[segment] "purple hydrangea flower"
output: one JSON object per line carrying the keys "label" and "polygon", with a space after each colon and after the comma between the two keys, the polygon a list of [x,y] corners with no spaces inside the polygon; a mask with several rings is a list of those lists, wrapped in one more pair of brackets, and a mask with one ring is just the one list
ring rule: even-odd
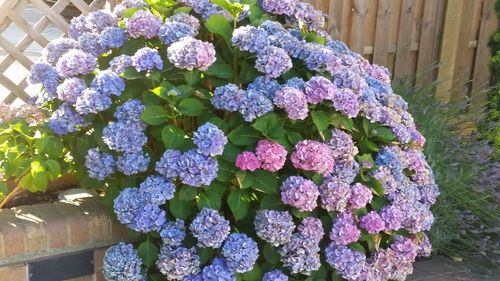
{"label": "purple hydrangea flower", "polygon": [[36,103],[41,104],[54,98],[58,86],[59,76],[55,68],[47,63],[36,63],[31,66],[30,72],[28,76],[28,80],[31,84],[35,84],[42,83],[44,87],[46,95],[44,98],[40,98]]}
{"label": "purple hydrangea flower", "polygon": [[140,151],[136,151],[138,152],[133,152],[125,153],[117,158],[117,170],[128,176],[137,174],[146,171],[148,167],[150,159],[149,155]]}
{"label": "purple hydrangea flower", "polygon": [[98,10],[88,14],[86,17],[86,24],[89,29],[91,32],[96,33],[101,33],[104,29],[108,27],[115,26],[117,22],[117,20],[116,16],[105,10]]}
{"label": "purple hydrangea flower", "polygon": [[97,90],[102,94],[120,96],[125,89],[125,83],[123,79],[113,72],[109,70],[99,72],[92,81],[91,86]]}
{"label": "purple hydrangea flower", "polygon": [[139,72],[143,71],[152,70],[156,67],[160,71],[163,67],[163,63],[162,59],[157,50],[147,47],[145,47],[138,50],[131,58],[131,65]]}
{"label": "purple hydrangea flower", "polygon": [[181,171],[180,161],[182,157],[182,152],[175,150],[171,149],[167,149],[163,154],[160,160],[156,164],[156,171],[162,175],[168,178],[174,178],[179,176]]}
{"label": "purple hydrangea flower", "polygon": [[286,51],[291,57],[296,58],[301,58],[304,48],[305,41],[298,39],[290,34],[286,30],[269,36],[270,45],[278,47]]}
{"label": "purple hydrangea flower", "polygon": [[87,15],[83,14],[79,16],[72,18],[68,27],[68,34],[71,38],[76,39],[81,35],[88,32],[92,32],[90,28],[87,24]]}
{"label": "purple hydrangea flower", "polygon": [[325,233],[324,232],[323,226],[321,220],[317,218],[312,217],[308,217],[304,219],[303,219],[300,225],[299,225],[297,229],[299,234],[305,239],[309,239],[316,244],[320,244],[319,243],[322,239]]}
{"label": "purple hydrangea flower", "polygon": [[309,275],[314,271],[318,270],[321,266],[320,257],[319,253],[320,249],[318,245],[312,241],[303,237],[299,234],[294,234],[289,242],[286,243],[280,250],[281,260],[284,266],[290,269],[293,274],[299,273]]}
{"label": "purple hydrangea flower", "polygon": [[148,202],[152,204],[159,205],[165,204],[166,202],[174,197],[176,186],[172,181],[161,176],[149,176],[141,183],[139,187],[139,191],[143,194]]}
{"label": "purple hydrangea flower", "polygon": [[226,260],[227,265],[230,269],[239,273],[243,273],[252,270],[256,261],[258,258],[259,250],[256,242],[249,237],[245,234],[241,233],[231,233],[228,237],[222,249],[222,255]]}
{"label": "purple hydrangea flower", "polygon": [[88,150],[85,160],[85,165],[88,170],[89,177],[102,181],[107,177],[114,173],[115,169],[115,161],[112,155],[108,153],[102,152],[95,148]]}
{"label": "purple hydrangea flower", "polygon": [[257,91],[265,95],[268,99],[273,100],[276,94],[276,93],[280,88],[281,87],[279,83],[274,79],[264,76],[260,76],[254,79],[254,81],[248,85],[247,89]]}
{"label": "purple hydrangea flower", "polygon": [[427,235],[423,233],[423,237],[418,246],[417,252],[418,256],[424,257],[428,257],[431,255],[432,251],[432,246]]}
{"label": "purple hydrangea flower", "polygon": [[158,35],[159,30],[162,24],[162,20],[153,14],[148,10],[138,10],[126,23],[126,27],[130,37],[135,38],[143,37],[147,39],[151,39]]}
{"label": "purple hydrangea flower", "polygon": [[302,78],[298,77],[292,77],[285,82],[284,87],[289,87],[297,89],[303,92],[304,90],[305,92],[305,83],[306,83]]}
{"label": "purple hydrangea flower", "polygon": [[126,32],[122,28],[116,27],[108,27],[103,30],[103,31],[100,36],[100,41],[101,45],[107,48],[113,49],[114,48],[120,48],[128,39]]}
{"label": "purple hydrangea flower", "polygon": [[115,57],[110,61],[109,65],[109,69],[115,73],[118,74],[122,73],[126,68],[132,66],[132,60],[130,56],[126,55],[120,55],[116,57]]}
{"label": "purple hydrangea flower", "polygon": [[294,15],[300,22],[304,23],[309,30],[322,30],[325,26],[325,15],[320,11],[315,9],[311,4],[302,2],[298,2],[295,8]]}
{"label": "purple hydrangea flower", "polygon": [[351,195],[349,199],[352,208],[356,209],[365,207],[367,203],[371,202],[371,201],[373,197],[372,192],[369,188],[364,185],[360,183],[355,183],[351,188]]}
{"label": "purple hydrangea flower", "polygon": [[291,176],[281,185],[281,198],[284,203],[294,207],[302,211],[310,211],[314,210],[317,206],[317,199],[319,195],[318,187],[312,181],[299,176]]}
{"label": "purple hydrangea flower", "polygon": [[158,206],[150,203],[145,203],[147,204],[141,206],[134,216],[134,221],[132,224],[126,225],[130,228],[136,231],[146,233],[153,231],[159,231],[161,227],[165,224],[166,220],[166,215],[165,211]]}
{"label": "purple hydrangea flower", "polygon": [[347,208],[347,204],[349,199],[351,195],[351,189],[348,183],[343,181],[338,178],[332,177],[327,177],[323,182],[319,188],[320,195],[322,207],[328,211],[336,211],[343,212]]}
{"label": "purple hydrangea flower", "polygon": [[84,80],[79,78],[68,78],[63,81],[57,88],[57,92],[59,100],[65,101],[69,103],[74,104],[83,91],[87,88],[87,86]]}
{"label": "purple hydrangea flower", "polygon": [[84,127],[86,124],[84,118],[80,115],[72,110],[70,106],[66,103],[64,103],[56,110],[53,113],[49,119],[48,126],[55,134],[60,135],[66,135],[69,133],[77,131],[80,127]]}
{"label": "purple hydrangea flower", "polygon": [[217,175],[218,167],[218,162],[210,157],[203,155],[199,153],[194,150],[190,150],[182,155],[178,163],[180,170],[179,175],[181,179],[182,183],[196,187],[199,187],[205,185],[210,185]]}
{"label": "purple hydrangea flower", "polygon": [[385,224],[385,228],[388,229],[397,231],[401,228],[402,222],[404,218],[404,214],[402,210],[398,207],[395,205],[388,205],[381,209],[380,215]]}
{"label": "purple hydrangea flower", "polygon": [[334,108],[338,111],[346,115],[351,118],[353,118],[357,116],[359,112],[359,105],[357,100],[357,96],[349,89],[335,89],[332,100]]}
{"label": "purple hydrangea flower", "polygon": [[245,91],[241,89],[235,84],[229,84],[215,88],[212,99],[212,103],[215,108],[233,112],[238,110],[240,105],[240,101],[241,97],[245,94]]}
{"label": "purple hydrangea flower", "polygon": [[273,101],[276,106],[284,109],[287,113],[289,118],[293,120],[304,120],[308,115],[309,111],[307,105],[307,100],[304,93],[298,89],[286,86],[277,92],[275,97]]}
{"label": "purple hydrangea flower", "polygon": [[347,245],[354,242],[358,241],[360,235],[360,231],[356,226],[353,215],[349,211],[344,213],[340,213],[337,217],[333,223],[331,231],[329,236],[332,241],[336,245]]}
{"label": "purple hydrangea flower", "polygon": [[103,261],[103,268],[102,272],[106,280],[118,280],[141,281],[145,281],[146,278],[142,271],[142,261],[139,257],[132,244],[126,244],[123,242],[119,242],[119,243],[107,249]]}
{"label": "purple hydrangea flower", "polygon": [[105,51],[105,46],[102,45],[100,41],[100,35],[92,33],[85,33],[80,36],[79,36],[77,40],[78,44],[78,48],[92,55],[93,56],[97,57],[104,53]]}
{"label": "purple hydrangea flower", "polygon": [[289,241],[292,236],[292,233],[295,228],[292,217],[288,211],[281,211],[269,210],[265,209],[263,210],[259,210],[256,215],[254,220],[255,228],[258,237],[269,243],[274,246],[278,246],[283,244]]}
{"label": "purple hydrangea flower", "polygon": [[326,175],[332,171],[334,165],[334,161],[332,153],[329,147],[325,144],[317,141],[309,140],[304,140],[299,142],[295,145],[295,149],[291,156],[291,160],[295,168],[314,172],[321,174]]}
{"label": "purple hydrangea flower", "polygon": [[332,69],[328,69],[332,75],[332,81],[336,87],[346,89],[350,89],[359,93],[366,89],[368,87],[366,82],[361,75],[355,72],[351,68],[344,66],[340,66],[342,67],[337,67]]}
{"label": "purple hydrangea flower", "polygon": [[352,160],[346,161],[344,160],[336,161],[334,167],[330,176],[338,179],[348,184],[351,184],[354,180],[358,174],[360,169],[360,165],[353,159]]}
{"label": "purple hydrangea flower", "polygon": [[253,53],[257,53],[264,49],[265,47],[269,45],[268,34],[264,29],[248,25],[246,26],[242,26],[234,30],[232,37],[232,44],[236,47],[243,51],[247,51]]}
{"label": "purple hydrangea flower", "polygon": [[396,255],[397,259],[399,259],[403,261],[412,262],[414,261],[417,256],[418,252],[418,245],[417,245],[409,238],[398,235],[396,235],[393,243],[391,244],[390,249],[392,249]]}
{"label": "purple hydrangea flower", "polygon": [[239,107],[239,111],[247,122],[251,122],[257,118],[266,114],[270,112],[274,109],[272,101],[263,94],[259,92],[251,90],[246,90],[242,95],[239,101],[240,102]]}
{"label": "purple hydrangea flower", "polygon": [[272,78],[276,78],[289,71],[293,67],[292,62],[290,56],[286,52],[286,51],[280,48],[272,46],[267,46],[257,54],[257,58],[255,68],[259,71],[263,73]]}
{"label": "purple hydrangea flower", "polygon": [[265,21],[261,23],[259,27],[264,29],[269,35],[285,33],[287,32],[285,28],[279,22],[270,20],[265,20]]}
{"label": "purple hydrangea flower", "polygon": [[201,247],[220,248],[223,242],[229,234],[230,230],[230,226],[229,221],[219,214],[216,210],[207,208],[203,208],[192,222],[189,229],[194,237],[198,239],[198,246]]}
{"label": "purple hydrangea flower", "polygon": [[278,270],[274,270],[269,272],[268,272],[263,275],[262,281],[289,281],[288,276],[285,275],[282,271]]}
{"label": "purple hydrangea flower", "polygon": [[56,65],[56,69],[58,73],[61,77],[68,77],[88,74],[97,68],[97,59],[92,55],[76,49],[72,49],[67,52],[58,60]]}
{"label": "purple hydrangea flower", "polygon": [[58,61],[63,55],[69,51],[78,47],[78,43],[74,40],[69,38],[57,38],[59,39],[51,40],[45,47],[42,52],[42,59],[55,67]]}
{"label": "purple hydrangea flower", "polygon": [[358,278],[361,274],[366,262],[366,256],[362,253],[358,251],[351,249],[346,246],[342,245],[336,245],[332,242],[325,250],[326,261],[346,280],[358,280]]}
{"label": "purple hydrangea flower", "polygon": [[197,35],[197,30],[187,24],[181,22],[173,21],[168,21],[162,25],[159,31],[158,36],[164,44],[169,45],[177,41],[182,38],[187,36],[189,37],[193,37]]}
{"label": "purple hydrangea flower", "polygon": [[296,6],[299,1],[297,0],[262,0],[260,4],[265,11],[270,13],[273,14],[282,15],[286,15],[290,16],[293,15]]}
{"label": "purple hydrangea flower", "polygon": [[309,103],[316,104],[321,102],[324,100],[330,100],[333,98],[333,94],[335,90],[333,83],[324,77],[320,76],[313,76],[309,81],[305,83],[305,95]]}
{"label": "purple hydrangea flower", "polygon": [[115,112],[113,116],[119,121],[127,123],[140,123],[141,121],[141,116],[145,108],[145,106],[140,100],[136,99],[132,99],[125,102],[121,105],[117,107]]}
{"label": "purple hydrangea flower", "polygon": [[236,158],[235,165],[237,167],[241,170],[245,170],[254,171],[260,168],[262,163],[256,155],[256,154],[251,152],[245,151],[245,152],[238,154]]}
{"label": "purple hydrangea flower", "polygon": [[167,22],[178,22],[183,23],[189,26],[196,32],[199,30],[200,24],[199,20],[195,17],[186,13],[182,12],[178,13],[177,13],[166,19]]}
{"label": "purple hydrangea flower", "polygon": [[193,137],[193,141],[197,147],[199,153],[209,156],[213,156],[222,155],[224,148],[225,144],[227,143],[227,139],[223,131],[213,124],[208,122],[201,126],[194,132]]}
{"label": "purple hydrangea flower", "polygon": [[111,122],[104,128],[103,133],[103,139],[104,143],[108,145],[109,148],[116,151],[125,152],[129,152],[140,151],[143,145],[147,142],[147,138],[143,131],[143,127],[139,124],[130,124],[120,121],[118,122]]}
{"label": "purple hydrangea flower", "polygon": [[335,160],[352,161],[357,154],[358,154],[358,150],[354,143],[353,139],[352,139],[351,135],[339,129],[332,129],[332,136],[328,143],[332,153]]}
{"label": "purple hydrangea flower", "polygon": [[172,280],[181,280],[185,277],[198,274],[200,270],[200,261],[198,256],[194,247],[190,249],[184,247],[178,246],[176,247],[167,245],[163,245],[160,250],[160,253],[156,264],[161,273],[166,276],[167,279]]}
{"label": "purple hydrangea flower", "polygon": [[235,281],[236,279],[233,275],[233,273],[228,267],[224,259],[217,258],[213,260],[211,265],[205,266],[201,274],[202,280],[207,281]]}
{"label": "purple hydrangea flower", "polygon": [[148,4],[143,1],[145,0],[124,0],[120,1],[120,4],[116,5],[112,13],[119,17],[122,17],[124,11],[130,8],[139,8],[137,9],[143,8],[147,8]]}
{"label": "purple hydrangea flower", "polygon": [[160,231],[160,237],[161,237],[164,244],[172,246],[179,246],[185,238],[186,236],[184,220],[176,219],[175,222],[168,222],[164,225]]}
{"label": "purple hydrangea flower", "polygon": [[214,47],[211,43],[202,41],[189,37],[184,37],[167,48],[167,56],[170,62],[179,68],[183,69],[192,70],[195,68],[197,68],[203,71],[206,71],[210,65],[214,63],[216,59],[215,55],[216,53]]}
{"label": "purple hydrangea flower", "polygon": [[301,53],[299,58],[303,59],[304,62],[307,68],[311,70],[318,71],[324,68],[327,64],[328,58],[334,53],[324,46],[316,43],[306,43]]}
{"label": "purple hydrangea flower", "polygon": [[78,113],[85,115],[93,113],[94,114],[106,110],[110,107],[112,103],[111,98],[107,95],[100,92],[93,88],[86,88],[77,99],[75,103],[75,108]]}
{"label": "purple hydrangea flower", "polygon": [[286,161],[286,157],[287,153],[286,149],[280,144],[272,141],[266,140],[260,140],[257,144],[255,151],[257,157],[261,162],[261,168],[268,171],[275,172],[281,169],[284,165]]}
{"label": "purple hydrangea flower", "polygon": [[379,233],[381,231],[385,229],[385,224],[380,215],[374,211],[372,211],[360,218],[360,226],[368,231],[368,233],[373,234]]}

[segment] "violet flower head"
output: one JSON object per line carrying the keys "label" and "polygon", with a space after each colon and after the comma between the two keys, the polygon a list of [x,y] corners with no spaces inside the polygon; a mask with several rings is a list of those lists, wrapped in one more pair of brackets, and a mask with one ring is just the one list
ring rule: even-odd
{"label": "violet flower head", "polygon": [[89,29],[94,33],[101,33],[105,28],[114,26],[117,24],[117,20],[116,16],[109,12],[105,10],[98,10],[90,13],[86,16],[86,24]]}
{"label": "violet flower head", "polygon": [[189,229],[194,237],[198,239],[198,246],[201,247],[220,248],[223,242],[229,234],[230,230],[230,224],[228,220],[227,220],[217,212],[217,210],[207,208],[203,208],[192,222]]}
{"label": "violet flower head", "polygon": [[96,148],[88,150],[85,160],[85,165],[88,170],[89,177],[102,181],[109,176],[114,173],[115,169],[115,161],[112,155],[104,152],[100,152],[99,149]]}
{"label": "violet flower head", "polygon": [[200,269],[200,260],[198,256],[194,247],[189,249],[181,246],[175,246],[163,245],[160,250],[160,254],[156,263],[157,267],[162,274],[169,280],[180,280],[191,275],[195,275],[199,273]]}
{"label": "violet flower head", "polygon": [[395,230],[396,231],[400,229],[405,216],[403,212],[398,206],[394,205],[388,205],[381,209],[380,215],[385,224],[385,229]]}
{"label": "violet flower head", "polygon": [[289,71],[292,67],[292,61],[290,57],[286,52],[286,51],[280,48],[272,46],[267,46],[257,54],[257,58],[255,68],[259,71],[263,73],[272,78],[276,78]]}
{"label": "violet flower head", "polygon": [[120,55],[116,57],[115,57],[110,61],[109,65],[109,69],[115,73],[117,74],[121,74],[126,68],[131,66],[132,64],[132,60],[130,56],[126,55]]}
{"label": "violet flower head", "polygon": [[127,30],[131,38],[136,38],[143,37],[147,39],[151,39],[158,35],[159,30],[162,24],[162,20],[147,10],[138,10],[126,23]]}
{"label": "violet flower head", "polygon": [[302,211],[313,211],[317,206],[317,199],[319,195],[318,187],[312,181],[299,176],[291,176],[282,184],[281,189],[281,198],[284,203],[294,207]]}
{"label": "violet flower head", "polygon": [[206,71],[210,65],[214,63],[216,59],[215,55],[216,53],[214,47],[212,43],[206,42],[201,41],[190,37],[185,37],[174,43],[167,48],[167,56],[170,62],[178,68],[190,70],[197,68],[203,71]]}
{"label": "violet flower head", "polygon": [[256,27],[249,25],[245,26],[242,26],[234,30],[232,37],[232,44],[240,50],[245,51],[252,53],[257,53],[264,49],[265,47],[269,45],[268,35],[266,31],[262,28]]}
{"label": "violet flower head", "polygon": [[333,129],[331,138],[328,143],[332,153],[335,160],[352,161],[358,153],[358,149],[355,145],[351,135],[339,129]]}
{"label": "violet flower head", "polygon": [[265,96],[265,95],[260,92],[255,91],[251,90],[246,90],[242,95],[239,101],[240,102],[239,107],[239,111],[243,116],[245,121],[251,122],[257,118],[266,114],[267,113],[271,112],[274,108],[272,101]]}
{"label": "violet flower head", "polygon": [[145,105],[138,99],[130,99],[119,106],[117,107],[115,112],[113,116],[119,121],[125,122],[128,123],[140,123],[141,121],[141,116],[145,108]]}
{"label": "violet flower head", "polygon": [[136,151],[138,152],[133,152],[125,153],[117,158],[117,170],[121,172],[126,175],[134,175],[146,171],[148,167],[150,159],[149,155],[140,151]]}
{"label": "violet flower head", "polygon": [[174,178],[180,176],[181,170],[180,161],[182,157],[182,152],[175,150],[171,149],[167,149],[163,154],[160,160],[156,164],[156,171],[160,174],[168,178]]}
{"label": "violet flower head", "polygon": [[345,211],[347,207],[348,201],[351,195],[351,189],[349,184],[338,178],[334,177],[327,177],[320,186],[319,189],[321,201],[321,205],[325,210],[330,211],[337,211],[341,212]]}
{"label": "violet flower head", "polygon": [[105,51],[105,46],[102,45],[100,41],[101,36],[97,34],[91,33],[83,33],[77,40],[79,50],[80,49],[96,57],[97,57],[104,53]]}
{"label": "violet flower head", "polygon": [[252,152],[245,151],[237,155],[235,164],[239,169],[244,171],[246,170],[251,171],[255,171],[255,170],[260,168],[262,163],[260,159],[256,156],[256,154]]}
{"label": "violet flower head", "polygon": [[75,108],[77,112],[83,115],[91,114],[95,114],[102,111],[106,110],[110,107],[112,103],[111,98],[107,95],[100,92],[93,88],[86,88],[76,100],[75,104]]}
{"label": "violet flower head", "polygon": [[298,2],[295,8],[294,16],[301,22],[305,24],[306,27],[310,30],[322,30],[325,26],[325,15],[320,11],[315,9],[311,4],[302,2]]}
{"label": "violet flower head", "polygon": [[179,173],[182,183],[186,184],[191,186],[198,187],[205,185],[210,185],[217,175],[218,167],[218,162],[210,157],[199,153],[195,150],[191,150],[184,153],[180,158],[178,164],[180,168]]}
{"label": "violet flower head", "polygon": [[326,175],[332,171],[334,165],[334,161],[332,153],[328,145],[317,141],[309,140],[304,140],[299,142],[295,145],[295,149],[291,156],[291,160],[295,168],[313,172],[321,174]]}
{"label": "violet flower head", "polygon": [[185,24],[189,26],[197,33],[200,27],[200,23],[198,19],[197,18],[193,16],[183,12],[179,12],[171,16],[166,19],[167,22],[179,22]]}
{"label": "violet flower head", "polygon": [[212,99],[211,101],[215,108],[228,111],[233,112],[238,110],[240,106],[240,100],[246,92],[234,84],[226,84],[226,85],[215,88]]}
{"label": "violet flower head", "polygon": [[184,220],[176,219],[175,221],[167,222],[161,229],[159,233],[162,240],[164,244],[172,246],[180,246],[185,238],[186,236]]}
{"label": "violet flower head", "polygon": [[158,36],[163,43],[169,45],[175,42],[184,37],[193,37],[197,35],[197,30],[185,23],[174,21],[168,21],[163,24],[159,30]]}
{"label": "violet flower head", "polygon": [[385,224],[380,215],[374,211],[372,211],[360,218],[360,226],[366,230],[371,234],[375,234],[385,229]]}
{"label": "violet flower head", "polygon": [[146,279],[142,269],[143,264],[132,244],[126,244],[122,241],[117,244],[112,246],[107,249],[103,260],[103,267],[102,272],[106,280],[117,280],[140,281],[145,281]]}
{"label": "violet flower head", "polygon": [[351,188],[351,195],[349,199],[349,203],[350,203],[352,208],[355,209],[361,208],[365,207],[368,203],[370,203],[373,197],[372,192],[368,187],[360,183],[355,183]]}
{"label": "violet flower head", "polygon": [[281,90],[277,91],[276,95],[273,101],[276,106],[283,109],[287,112],[289,118],[293,120],[303,120],[307,117],[309,112],[307,104],[307,100],[305,94],[301,90],[294,88],[285,86]]}
{"label": "violet flower head", "polygon": [[72,18],[68,27],[68,34],[70,38],[76,39],[81,35],[85,33],[92,32],[90,28],[87,23],[87,15],[83,14],[79,15],[81,16],[74,17]]}
{"label": "violet flower head", "polygon": [[41,104],[54,98],[56,93],[59,81],[59,77],[58,73],[55,68],[51,65],[43,62],[39,62],[32,65],[28,77],[28,81],[32,84],[36,84],[40,83],[44,86],[45,94],[38,97],[37,104]]}
{"label": "violet flower head", "polygon": [[308,217],[304,219],[303,219],[297,229],[299,234],[306,239],[310,239],[312,241],[317,244],[321,241],[325,233],[324,232],[323,226],[321,220],[317,218],[312,217]]}
{"label": "violet flower head", "polygon": [[147,137],[144,132],[142,124],[131,124],[121,121],[117,122],[110,122],[103,130],[103,140],[106,145],[112,150],[123,152],[133,152],[142,150],[143,145],[147,143]]}
{"label": "violet flower head", "polygon": [[95,88],[98,91],[102,94],[120,96],[125,89],[125,83],[123,79],[119,76],[113,72],[109,70],[105,70],[98,73],[94,78],[91,83],[91,87]]}
{"label": "violet flower head", "polygon": [[148,202],[155,205],[160,205],[165,204],[168,200],[173,199],[176,188],[175,184],[169,179],[167,179],[161,176],[148,176],[139,186],[139,190],[143,195]]}
{"label": "violet flower head", "polygon": [[346,280],[358,280],[365,265],[366,261],[366,256],[362,253],[356,250],[350,249],[349,247],[342,245],[336,245],[332,242],[325,250],[326,261]]}
{"label": "violet flower head", "polygon": [[286,157],[287,153],[286,149],[280,144],[272,141],[266,140],[260,140],[257,144],[255,151],[257,157],[261,162],[261,168],[268,171],[275,172],[281,169],[284,165],[286,161]]}
{"label": "violet flower head", "polygon": [[309,103],[313,104],[317,104],[325,100],[332,100],[335,89],[333,83],[329,80],[322,76],[315,76],[305,83],[305,95]]}
{"label": "violet flower head", "polygon": [[245,234],[241,233],[231,233],[228,237],[222,248],[222,255],[226,260],[227,266],[232,270],[239,273],[243,273],[252,270],[256,261],[257,261],[259,254],[259,250],[256,242]]}
{"label": "violet flower head", "polygon": [[278,270],[274,270],[264,274],[262,278],[262,281],[289,281],[288,276],[285,275],[282,271]]}
{"label": "violet flower head", "polygon": [[358,103],[356,94],[349,89],[335,89],[332,99],[333,103],[333,107],[338,111],[346,115],[351,118],[355,118],[358,114],[360,109]]}
{"label": "violet flower head", "polygon": [[73,104],[75,103],[77,99],[81,94],[87,87],[86,83],[83,79],[79,78],[68,78],[63,81],[57,88],[57,94],[59,99],[67,102]]}
{"label": "violet flower head", "polygon": [[290,269],[293,274],[300,273],[306,275],[310,275],[314,271],[318,270],[321,266],[319,250],[320,251],[319,246],[312,241],[303,237],[299,234],[294,234],[289,242],[286,243],[279,251],[283,265],[284,266]]}
{"label": "violet flower head", "polygon": [[138,50],[131,58],[131,64],[138,72],[156,69],[161,70],[163,67],[163,63],[162,59],[157,50],[147,47],[145,47]]}
{"label": "violet flower head", "polygon": [[193,141],[197,147],[199,153],[209,156],[215,156],[222,155],[225,146],[227,142],[227,139],[223,131],[213,124],[208,122],[201,126],[194,132],[193,137]]}
{"label": "violet flower head", "polygon": [[76,49],[72,49],[67,52],[57,61],[56,68],[57,71],[60,76],[65,78],[79,75],[83,75],[88,74],[97,68],[97,59],[92,55]]}
{"label": "violet flower head", "polygon": [[229,269],[225,260],[220,258],[215,258],[211,264],[204,267],[201,274],[202,280],[211,281],[237,281],[233,274],[233,270]]}
{"label": "violet flower head", "polygon": [[69,38],[57,38],[59,39],[51,40],[42,51],[42,59],[55,67],[58,61],[63,55],[69,51],[78,47],[78,43],[74,40]]}
{"label": "violet flower head", "polygon": [[260,3],[264,11],[268,12],[272,14],[283,15],[292,16],[295,10],[295,7],[299,1],[297,0],[262,0],[261,3]]}
{"label": "violet flower head", "polygon": [[55,110],[49,119],[48,124],[49,129],[51,129],[55,134],[60,135],[66,135],[72,132],[78,131],[79,128],[87,125],[83,117],[74,111],[69,104],[64,103],[56,110]]}
{"label": "violet flower head", "polygon": [[117,27],[108,27],[103,30],[103,31],[100,36],[100,41],[101,45],[107,48],[113,49],[116,48],[120,48],[128,39],[128,38],[125,31],[121,28]]}
{"label": "violet flower head", "polygon": [[349,212],[344,213],[340,213],[337,217],[333,223],[332,228],[330,232],[330,238],[335,245],[347,245],[351,243],[355,242],[359,239],[361,234],[360,230],[356,227],[356,223],[354,220],[353,214]]}
{"label": "violet flower head", "polygon": [[268,99],[273,100],[275,96],[277,91],[281,88],[280,84],[274,79],[264,76],[259,76],[254,79],[254,81],[249,84],[248,85],[247,89],[257,91],[265,95]]}
{"label": "violet flower head", "polygon": [[254,220],[255,228],[258,237],[269,243],[274,246],[278,246],[283,244],[289,241],[292,236],[292,233],[295,228],[292,217],[288,211],[283,211],[269,210],[265,209],[263,210],[259,210],[256,215]]}

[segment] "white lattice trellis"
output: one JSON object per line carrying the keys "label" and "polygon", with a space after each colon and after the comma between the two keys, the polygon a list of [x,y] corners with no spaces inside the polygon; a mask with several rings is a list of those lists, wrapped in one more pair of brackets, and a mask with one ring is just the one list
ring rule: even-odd
{"label": "white lattice trellis", "polygon": [[[26,101],[29,97],[29,86],[26,80],[27,70],[29,70],[33,62],[37,59],[37,55],[30,54],[30,47],[36,47],[38,51],[47,44],[54,37],[67,32],[69,19],[62,15],[63,11],[70,9],[73,15],[81,12],[86,13],[106,6],[112,8],[118,0],[96,0],[92,1],[78,0],[10,0],[0,1],[0,102],[11,104],[17,100]],[[26,14],[32,14],[31,20]],[[51,32],[46,32],[49,27]]]}

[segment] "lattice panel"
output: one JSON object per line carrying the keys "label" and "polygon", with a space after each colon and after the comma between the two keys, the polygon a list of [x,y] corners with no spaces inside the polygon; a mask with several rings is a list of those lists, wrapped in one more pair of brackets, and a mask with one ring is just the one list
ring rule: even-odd
{"label": "lattice panel", "polygon": [[68,15],[76,15],[82,13],[87,13],[104,7],[113,8],[117,0],[44,0],[7,0],[0,4],[0,101],[8,104],[28,100],[31,94],[36,93],[36,89],[29,85],[26,78],[28,71],[33,63],[37,61],[41,54],[41,49],[53,39],[67,32],[70,19]]}

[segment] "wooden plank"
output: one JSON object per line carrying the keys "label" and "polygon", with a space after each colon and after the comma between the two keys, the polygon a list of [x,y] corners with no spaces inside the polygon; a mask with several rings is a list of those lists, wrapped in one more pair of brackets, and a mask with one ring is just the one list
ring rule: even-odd
{"label": "wooden plank", "polygon": [[336,1],[341,1],[343,2],[342,7],[342,17],[339,28],[340,34],[340,39],[347,44],[351,45],[350,38],[350,32],[351,28],[349,28],[351,25],[351,20],[353,12],[353,6],[352,0],[338,0]]}
{"label": "wooden plank", "polygon": [[71,0],[72,4],[79,10],[83,13],[88,13],[92,11],[92,9],[84,2],[86,1],[80,0]]}
{"label": "wooden plank", "polygon": [[[0,7],[0,23],[3,23],[8,16],[9,12],[16,6],[19,1],[17,0],[10,0],[8,1],[3,1],[3,3]],[[0,31],[2,30],[1,28]]]}
{"label": "wooden plank", "polygon": [[470,101],[471,103],[470,112],[477,114],[482,113],[487,100],[488,91],[483,90],[489,86],[490,74],[488,67],[490,56],[489,48],[487,44],[490,36],[497,28],[499,23],[497,18],[493,9],[495,0],[485,0],[483,6],[481,18],[480,31],[477,42],[476,57],[475,56],[474,69]]}
{"label": "wooden plank", "polygon": [[48,5],[43,2],[43,0],[30,0],[30,1],[36,8],[40,10],[41,13],[51,21],[59,28],[65,33],[67,33],[68,29],[68,24],[62,16],[58,13],[51,9]]}
{"label": "wooden plank", "polygon": [[401,79],[407,77],[413,73],[410,63],[411,53],[410,49],[411,45],[412,37],[412,33],[414,21],[414,12],[415,8],[416,0],[404,0],[402,4],[401,13],[399,24],[399,28],[398,37],[396,57],[394,73],[394,77],[397,79]]}
{"label": "wooden plank", "polygon": [[365,22],[368,11],[368,0],[354,0],[354,5],[353,18],[351,27],[350,46],[352,50],[359,53],[363,52],[364,42]]}
{"label": "wooden plank", "polygon": [[20,28],[29,36],[41,46],[46,46],[49,42],[47,39],[29,25],[27,23],[20,15],[19,11],[14,10],[10,13],[9,14],[9,18]]}
{"label": "wooden plank", "polygon": [[15,94],[15,96],[20,98],[26,101],[29,97],[24,91],[24,89],[20,89],[16,84],[2,74],[0,74],[0,84]]}
{"label": "wooden plank", "polygon": [[1,47],[12,56],[25,67],[25,68],[30,69],[32,63],[22,52],[9,42],[2,36],[0,34],[0,47]]}
{"label": "wooden plank", "polygon": [[329,2],[328,21],[328,31],[331,36],[336,39],[340,39],[340,27],[339,27],[342,17],[342,1],[337,1],[333,0]]}
{"label": "wooden plank", "polygon": [[438,15],[438,11],[439,2],[435,0],[425,0],[421,31],[419,43],[420,48],[419,48],[416,72],[416,85],[430,85],[434,79],[433,63],[437,60],[437,57],[433,57],[432,49],[434,45],[435,34],[437,25]]}
{"label": "wooden plank", "polygon": [[377,15],[376,27],[374,43],[373,50],[373,63],[381,65],[385,65],[388,63],[387,58],[388,52],[389,40],[390,20],[392,11],[391,8],[391,0],[379,0],[378,4]]}

